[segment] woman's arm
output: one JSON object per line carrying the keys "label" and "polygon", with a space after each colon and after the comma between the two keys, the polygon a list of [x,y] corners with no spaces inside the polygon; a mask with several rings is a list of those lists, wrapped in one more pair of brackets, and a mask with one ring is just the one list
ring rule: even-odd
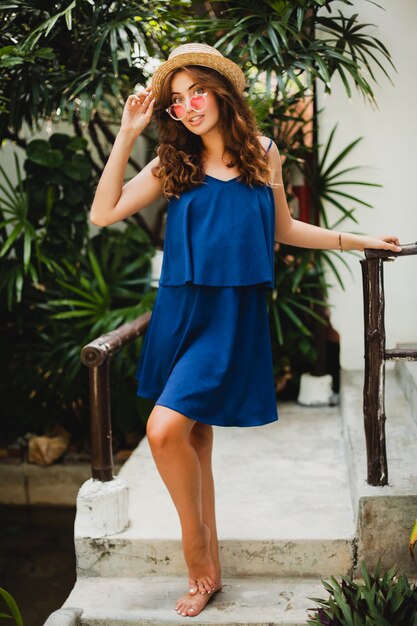
{"label": "woman's arm", "polygon": [[90,221],[99,226],[107,226],[118,222],[142,209],[161,196],[162,186],[162,181],[153,175],[150,169],[159,164],[159,156],[149,163],[134,177],[123,186],[126,167],[131,152],[135,142],[143,130],[150,121],[154,102],[148,89],[145,89],[135,95],[130,96],[126,102],[121,123],[121,127],[117,135],[110,154],[97,186],[90,212]]}
{"label": "woman's arm", "polygon": [[282,177],[282,169],[281,160],[277,146],[273,141],[269,154],[269,160],[273,176],[272,181],[277,185],[273,190],[275,205],[275,241],[295,246],[308,248],[321,249],[362,250],[366,248],[374,248],[391,250],[397,252],[401,250],[398,237],[394,235],[386,235],[379,237],[372,237],[365,235],[357,235],[345,232],[335,231],[317,226],[292,218],[287,202]]}

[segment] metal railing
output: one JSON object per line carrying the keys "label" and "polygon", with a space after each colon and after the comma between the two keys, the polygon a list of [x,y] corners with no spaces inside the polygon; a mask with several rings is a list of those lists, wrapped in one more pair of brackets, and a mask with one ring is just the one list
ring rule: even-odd
{"label": "metal railing", "polygon": [[364,311],[364,355],[365,363],[363,395],[363,410],[367,457],[367,483],[374,486],[388,485],[388,471],[386,449],[385,426],[386,417],[385,412],[385,360],[417,360],[417,350],[412,348],[398,349],[386,349],[385,322],[384,318],[385,306],[383,266],[384,261],[394,261],[396,257],[417,255],[417,242],[409,244],[401,244],[402,252],[394,252],[378,249],[364,249],[365,259],[360,260],[362,270]]}
{"label": "metal railing", "polygon": [[82,348],[80,355],[82,363],[89,368],[90,416],[90,436],[92,477],[104,482],[112,480],[113,476],[112,430],[111,421],[110,398],[110,369],[111,357],[122,347],[146,332],[151,316],[151,312],[147,312],[135,320],[124,324],[116,329],[99,337]]}

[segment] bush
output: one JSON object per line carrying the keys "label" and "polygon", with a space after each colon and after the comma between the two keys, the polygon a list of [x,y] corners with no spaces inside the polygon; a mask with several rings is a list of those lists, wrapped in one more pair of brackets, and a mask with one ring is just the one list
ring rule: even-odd
{"label": "bush", "polygon": [[395,566],[384,573],[382,578],[380,574],[381,564],[379,560],[373,576],[369,573],[364,562],[360,563],[364,583],[356,582],[348,577],[342,577],[340,584],[333,576],[329,582],[322,581],[325,588],[329,593],[329,599],[308,598],[318,603],[321,607],[307,610],[313,611],[312,619],[307,622],[310,626],[417,626],[417,589],[415,585],[411,586],[406,576],[398,573]]}
{"label": "bush", "polygon": [[[122,228],[103,228],[92,238],[89,233],[88,212],[91,203],[95,181],[91,165],[85,155],[86,141],[55,132],[48,140],[32,140],[27,147],[23,173],[15,154],[17,186],[1,166],[0,236],[0,394],[3,400],[1,444],[5,446],[28,433],[45,434],[57,424],[62,426],[78,441],[87,446],[89,435],[89,393],[87,368],[80,362],[80,351],[85,344],[152,309],[157,292],[151,285],[150,268],[154,247],[145,231],[132,222]],[[135,373],[142,337],[122,349],[112,362],[111,379],[112,421],[115,448],[124,447],[132,434],[144,435],[149,403],[136,396]]]}

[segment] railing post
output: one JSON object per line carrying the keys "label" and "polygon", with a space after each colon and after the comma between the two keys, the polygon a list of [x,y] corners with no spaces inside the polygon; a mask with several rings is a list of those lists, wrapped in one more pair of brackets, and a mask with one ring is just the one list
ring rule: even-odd
{"label": "railing post", "polygon": [[99,366],[90,368],[89,373],[90,403],[90,423],[91,457],[92,477],[103,482],[109,481],[113,479],[112,429],[111,422],[110,399],[110,364],[111,358],[109,355]]}
{"label": "railing post", "polygon": [[385,381],[385,336],[384,311],[383,258],[368,258],[360,261],[362,269],[364,308],[364,357],[365,363],[363,395],[363,407],[367,454],[367,483],[374,486],[382,486],[388,484],[388,475],[385,433],[385,423],[386,419],[384,399]]}
{"label": "railing post", "polygon": [[148,327],[152,312],[146,312],[132,322],[128,322],[114,330],[104,334],[83,347],[80,354],[81,362],[89,368],[90,414],[90,432],[92,477],[103,482],[112,481],[113,476],[112,428],[111,423],[110,394],[110,366],[112,356],[122,347],[133,341],[136,337],[144,335]]}
{"label": "railing post", "polygon": [[97,478],[103,482],[106,482],[113,479],[113,461],[112,438],[110,406],[110,357],[108,356],[100,366],[90,368],[90,426],[91,448],[91,469],[93,478]]}

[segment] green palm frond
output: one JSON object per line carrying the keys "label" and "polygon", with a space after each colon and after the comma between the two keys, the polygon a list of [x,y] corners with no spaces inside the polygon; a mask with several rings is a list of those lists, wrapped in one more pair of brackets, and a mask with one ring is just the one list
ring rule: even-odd
{"label": "green palm frond", "polygon": [[[350,80],[369,100],[374,101],[374,94],[370,80],[377,84],[377,78],[371,66],[376,65],[387,78],[391,80],[385,65],[395,68],[388,51],[382,42],[367,31],[375,25],[359,23],[357,13],[349,17],[344,16],[340,9],[333,15],[331,9],[332,1],[324,3],[311,0],[297,0],[293,2],[284,2],[257,0],[233,0],[226,3],[226,8],[216,12],[216,2],[210,2],[211,10],[210,17],[189,19],[185,27],[185,33],[190,37],[197,35],[212,38],[212,43],[226,55],[257,68],[258,72],[272,71],[278,84],[282,97],[286,100],[289,87],[305,91],[311,88],[315,79],[320,80],[325,86],[325,91],[331,92],[331,80],[335,72],[339,74],[350,98],[351,92]],[[281,75],[286,75],[291,81],[285,90]],[[325,5],[331,15],[327,16],[318,10]]]}
{"label": "green palm frond", "polygon": [[0,617],[5,618],[13,619],[16,625],[17,626],[23,626],[23,622],[21,614],[15,600],[11,594],[4,589],[0,587],[0,596],[4,601],[10,611],[10,614],[8,614],[1,612]]}

